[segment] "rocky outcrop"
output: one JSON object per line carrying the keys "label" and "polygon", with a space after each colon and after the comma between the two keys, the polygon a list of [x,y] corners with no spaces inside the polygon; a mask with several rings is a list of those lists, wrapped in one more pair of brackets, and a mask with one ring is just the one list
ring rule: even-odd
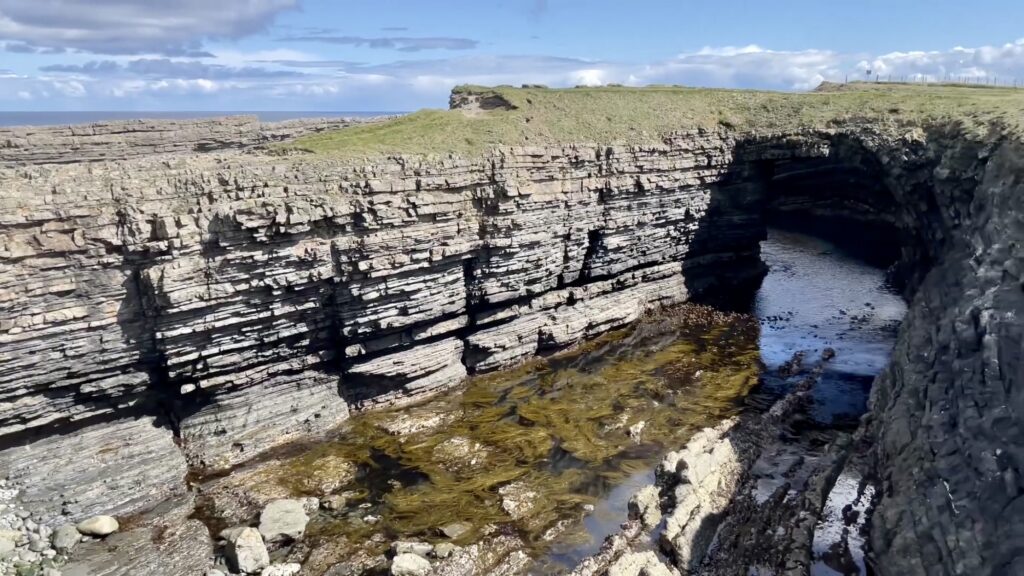
{"label": "rocky outcrop", "polygon": [[[878,384],[870,427],[883,496],[874,519],[875,550],[894,573],[926,573],[925,557],[938,559],[945,573],[997,573],[1017,567],[1021,516],[1020,388],[1021,247],[1020,144],[997,135],[979,139],[947,127],[895,133],[854,126],[792,134],[682,133],[657,146],[579,146],[501,149],[476,159],[421,160],[398,157],[363,166],[323,157],[229,153],[162,154],[115,161],[65,163],[48,152],[9,155],[19,166],[0,169],[0,403],[0,469],[22,489],[41,520],[57,523],[96,514],[130,514],[183,492],[186,462],[198,471],[233,466],[277,444],[328,431],[354,410],[392,404],[453,387],[468,374],[500,369],[628,323],[652,308],[736,289],[760,279],[759,247],[765,207],[830,209],[841,218],[884,199],[870,219],[896,228],[903,243],[900,275],[915,300],[893,364]],[[812,197],[813,187],[773,187],[776,175],[829,174],[838,166],[883,181],[860,196],[844,188],[840,201]],[[66,453],[96,454],[65,467]]]}
{"label": "rocky outcrop", "polygon": [[[24,435],[146,415],[167,415],[164,443],[175,433],[193,466],[212,469],[237,463],[272,445],[329,429],[346,417],[349,406],[374,406],[456,385],[466,374],[513,365],[543,350],[560,348],[633,320],[647,308],[686,300],[691,290],[683,267],[701,268],[710,258],[756,260],[760,229],[755,196],[739,183],[728,203],[712,204],[711,187],[731,171],[731,142],[723,136],[692,134],[657,150],[595,148],[511,150],[483,161],[414,165],[402,160],[374,167],[352,167],[327,160],[202,156],[179,162],[158,158],[130,162],[7,169],[3,175],[3,340],[6,360],[0,386],[9,408],[0,418],[0,433]],[[721,215],[710,238],[695,239],[710,209]],[[646,249],[637,249],[642,228]],[[756,278],[757,268],[739,271]]]}
{"label": "rocky outcrop", "polygon": [[1019,320],[1024,312],[1024,244],[1020,243],[1024,225],[1024,146],[1017,140],[964,143],[943,151],[949,160],[935,170],[934,189],[939,202],[931,212],[947,226],[936,226],[933,234],[942,234],[946,247],[917,289],[891,363],[876,382],[867,434],[877,443],[875,469],[882,478],[883,496],[873,517],[872,543],[881,562],[891,562],[905,574],[930,574],[938,565],[948,574],[1010,574],[1024,572],[1024,453],[1021,447],[1024,395],[1024,327]]}
{"label": "rocky outcrop", "polygon": [[32,164],[94,162],[139,158],[152,155],[233,150],[289,139],[312,133],[343,128],[367,120],[350,118],[294,120],[262,124],[255,116],[233,116],[211,120],[130,120],[66,126],[32,126],[0,128],[0,166],[18,166]]}

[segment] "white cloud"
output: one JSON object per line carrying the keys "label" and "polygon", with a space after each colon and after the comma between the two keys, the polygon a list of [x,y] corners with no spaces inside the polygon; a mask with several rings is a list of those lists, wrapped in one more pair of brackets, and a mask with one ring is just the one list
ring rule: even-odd
{"label": "white cloud", "polygon": [[888,53],[869,60],[860,61],[857,67],[862,69],[861,74],[869,68],[874,73],[886,78],[891,75],[897,77],[925,77],[932,80],[950,78],[1014,78],[1024,81],[1024,39],[999,46],[985,46],[974,48],[956,47],[947,51],[917,51]]}
{"label": "white cloud", "polygon": [[54,81],[52,84],[53,88],[65,96],[73,98],[81,98],[87,95],[87,92],[82,83],[73,80],[71,81]]}
{"label": "white cloud", "polygon": [[176,56],[209,54],[202,49],[202,41],[209,39],[235,39],[263,31],[281,11],[297,8],[298,0],[188,0],[160,1],[119,0],[0,0],[0,39],[11,41],[4,45],[17,51],[57,51],[71,49],[104,54],[162,54]]}
{"label": "white cloud", "polygon": [[607,71],[597,68],[576,70],[571,75],[575,80],[576,84],[588,86],[599,86],[608,83],[607,78]]}
{"label": "white cloud", "polygon": [[792,90],[811,89],[822,81],[862,78],[867,67],[882,75],[907,76],[922,75],[935,79],[949,75],[1024,80],[1024,40],[997,46],[957,47],[944,51],[909,51],[870,56],[845,54],[826,50],[777,51],[758,46],[706,47],[663,60],[644,63],[615,62],[563,57],[476,54],[453,58],[400,60],[381,64],[363,64],[339,60],[325,60],[312,53],[288,49],[257,51],[218,51],[213,59],[116,57],[91,63],[50,67],[47,72],[33,78],[0,72],[0,106],[17,107],[19,91],[32,94],[34,104],[45,105],[45,98],[80,103],[84,97],[113,108],[144,105],[151,108],[226,109],[356,109],[397,110],[444,106],[451,87],[457,84],[545,84],[553,87],[618,83],[631,85],[664,84]]}

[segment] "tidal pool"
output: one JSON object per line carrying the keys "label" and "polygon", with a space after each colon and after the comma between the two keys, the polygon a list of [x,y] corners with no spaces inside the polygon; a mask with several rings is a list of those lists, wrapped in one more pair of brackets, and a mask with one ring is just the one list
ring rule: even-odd
{"label": "tidal pool", "polygon": [[[306,538],[324,547],[336,540],[381,551],[394,540],[467,543],[498,530],[519,535],[533,555],[548,555],[558,546],[572,548],[583,542],[597,542],[625,517],[604,503],[626,500],[629,480],[647,476],[664,453],[685,443],[692,433],[740,411],[742,398],[757,382],[760,369],[756,322],[752,317],[719,312],[706,307],[685,306],[647,318],[636,327],[609,334],[568,353],[537,360],[510,371],[470,379],[463,389],[413,407],[358,415],[337,440],[319,444],[279,466],[279,482],[288,486],[293,495],[325,496],[327,491],[346,495],[344,508],[319,514],[310,524]],[[322,471],[346,469],[338,463],[353,463],[354,471],[349,482],[333,483]],[[579,551],[563,555],[566,562],[579,555]]]}
{"label": "tidal pool", "polygon": [[819,357],[827,347],[836,350],[836,356],[824,366],[823,374],[813,389],[815,404],[811,415],[823,425],[853,425],[864,412],[872,381],[888,362],[898,327],[906,311],[906,303],[886,281],[884,270],[865,263],[832,243],[800,233],[770,229],[768,240],[762,244],[762,257],[771,269],[755,297],[753,309],[761,324],[759,347],[766,370],[763,379],[764,389],[783,391],[788,384],[775,376],[776,370],[798,352],[804,352],[808,359]]}
{"label": "tidal pool", "polygon": [[815,389],[816,413],[825,422],[861,415],[871,379],[888,357],[904,304],[884,283],[884,272],[846,256],[833,245],[800,234],[772,231],[762,248],[770,270],[748,313],[725,312],[694,304],[653,313],[630,328],[611,333],[571,351],[536,360],[509,371],[472,378],[459,389],[412,407],[356,415],[333,439],[303,448],[261,469],[259,483],[274,486],[274,496],[315,496],[334,505],[315,514],[299,547],[277,553],[304,562],[312,574],[354,556],[377,557],[396,541],[467,544],[498,533],[517,537],[537,563],[531,573],[559,573],[595,551],[626,517],[626,504],[632,492],[653,481],[653,469],[665,453],[683,446],[694,432],[745,410],[745,398],[756,387],[773,395],[784,393],[788,380],[770,375],[797,351],[812,356],[831,346],[838,354]]}

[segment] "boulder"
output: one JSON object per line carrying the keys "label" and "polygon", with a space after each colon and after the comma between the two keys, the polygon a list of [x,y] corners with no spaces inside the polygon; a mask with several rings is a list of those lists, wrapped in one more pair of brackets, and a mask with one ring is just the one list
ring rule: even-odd
{"label": "boulder", "polygon": [[398,554],[393,560],[390,569],[392,576],[427,576],[433,571],[430,562],[419,555],[406,553],[408,554]]}
{"label": "boulder", "polygon": [[120,527],[118,521],[111,516],[99,515],[87,519],[77,524],[76,529],[82,534],[90,536],[104,537],[118,531]]}
{"label": "boulder", "polygon": [[227,531],[229,536],[224,550],[225,556],[229,564],[235,571],[247,574],[257,574],[270,563],[269,555],[260,532],[254,528],[245,527],[239,530]]}
{"label": "boulder", "polygon": [[415,542],[397,541],[391,544],[391,550],[395,555],[408,554],[414,554],[426,558],[434,551],[434,546],[428,543],[422,542]]}
{"label": "boulder", "polygon": [[282,499],[270,502],[264,509],[260,516],[259,532],[267,542],[276,542],[286,540],[295,540],[302,536],[309,519],[305,511],[303,501],[291,499]]}
{"label": "boulder", "polygon": [[51,543],[58,553],[67,554],[77,545],[81,538],[81,534],[75,526],[71,524],[64,524],[57,528],[52,534]]}
{"label": "boulder", "polygon": [[434,546],[434,555],[439,559],[445,559],[449,557],[458,547],[453,544],[445,542],[443,542]]}

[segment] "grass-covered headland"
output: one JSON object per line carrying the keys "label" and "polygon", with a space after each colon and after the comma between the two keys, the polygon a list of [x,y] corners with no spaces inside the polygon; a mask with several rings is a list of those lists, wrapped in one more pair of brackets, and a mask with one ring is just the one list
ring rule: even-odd
{"label": "grass-covered headland", "polygon": [[[997,122],[1018,130],[1024,123],[1024,89],[949,85],[876,84],[855,83],[843,85],[825,84],[809,94],[743,90],[698,89],[672,86],[630,87],[585,87],[565,89],[461,86],[453,89],[453,100],[472,104],[453,110],[422,110],[395,119],[306,136],[285,146],[311,152],[347,156],[374,156],[382,154],[476,154],[498,146],[515,145],[555,145],[569,143],[633,144],[658,143],[671,132],[699,128],[725,128],[739,130],[787,130],[828,127],[853,121],[870,122],[896,127],[941,122],[957,122],[982,130]],[[471,103],[480,100],[487,102],[482,108]]]}

